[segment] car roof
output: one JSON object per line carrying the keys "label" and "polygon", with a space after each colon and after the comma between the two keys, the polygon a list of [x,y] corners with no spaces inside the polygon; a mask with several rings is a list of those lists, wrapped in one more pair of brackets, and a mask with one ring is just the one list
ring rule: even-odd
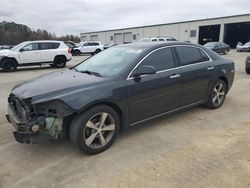
{"label": "car roof", "polygon": [[30,43],[33,42],[31,43],[44,42],[52,42],[63,43],[63,41],[51,40],[36,40],[34,41],[27,41],[25,42]]}
{"label": "car roof", "polygon": [[167,46],[178,45],[185,45],[197,47],[201,47],[202,46],[198,45],[187,42],[170,41],[166,42],[152,42],[154,43],[146,42],[138,42],[126,44],[117,45],[120,46],[124,46],[134,48],[138,48],[147,49],[158,48]]}

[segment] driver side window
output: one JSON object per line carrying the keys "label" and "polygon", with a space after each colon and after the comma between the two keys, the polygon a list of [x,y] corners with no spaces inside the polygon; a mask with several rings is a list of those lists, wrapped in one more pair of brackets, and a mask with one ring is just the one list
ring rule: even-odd
{"label": "driver side window", "polygon": [[38,43],[32,43],[30,44],[29,44],[23,47],[22,50],[23,51],[32,51],[39,50],[38,45]]}
{"label": "driver side window", "polygon": [[175,67],[174,56],[173,58],[172,49],[170,48],[162,48],[164,49],[160,49],[154,52],[144,59],[142,63],[139,65],[142,66],[142,65],[153,66],[155,68],[156,72],[159,71],[170,69]]}

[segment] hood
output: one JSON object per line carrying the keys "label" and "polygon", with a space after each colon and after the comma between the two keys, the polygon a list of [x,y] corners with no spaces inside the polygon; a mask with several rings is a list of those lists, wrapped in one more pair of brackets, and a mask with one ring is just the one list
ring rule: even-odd
{"label": "hood", "polygon": [[241,45],[243,46],[239,46],[237,47],[241,49],[244,48],[249,48],[250,46],[250,45]]}
{"label": "hood", "polygon": [[91,75],[84,73],[80,73],[73,70],[67,69],[67,70],[51,73],[33,79],[25,82],[23,82],[15,86],[12,90],[12,94],[13,94],[23,99],[26,99],[36,97],[48,96],[51,94],[58,93],[58,94],[66,92],[69,92],[73,90],[82,89],[86,87],[92,87],[98,85],[98,83],[101,83],[107,79],[107,78],[98,77],[93,75]]}
{"label": "hood", "polygon": [[8,56],[15,53],[14,51],[10,50],[0,50],[0,56]]}
{"label": "hood", "polygon": [[203,46],[209,49],[214,49],[214,47],[212,46]]}

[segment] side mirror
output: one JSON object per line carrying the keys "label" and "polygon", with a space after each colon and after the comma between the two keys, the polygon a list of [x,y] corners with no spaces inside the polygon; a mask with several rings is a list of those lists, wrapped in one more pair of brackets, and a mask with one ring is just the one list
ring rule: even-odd
{"label": "side mirror", "polygon": [[143,75],[149,75],[156,74],[156,72],[155,67],[151,66],[143,65],[144,66],[139,66],[133,76],[136,78],[137,77],[139,77]]}
{"label": "side mirror", "polygon": [[24,50],[22,47],[19,51],[19,52],[23,52]]}

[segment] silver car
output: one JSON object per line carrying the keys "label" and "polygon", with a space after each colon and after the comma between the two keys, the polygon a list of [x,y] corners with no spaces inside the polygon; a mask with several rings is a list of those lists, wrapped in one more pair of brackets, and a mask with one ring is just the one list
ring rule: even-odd
{"label": "silver car", "polygon": [[237,46],[236,49],[237,47],[237,52],[240,52],[245,51],[250,52],[250,42],[248,42],[243,45],[237,45]]}

